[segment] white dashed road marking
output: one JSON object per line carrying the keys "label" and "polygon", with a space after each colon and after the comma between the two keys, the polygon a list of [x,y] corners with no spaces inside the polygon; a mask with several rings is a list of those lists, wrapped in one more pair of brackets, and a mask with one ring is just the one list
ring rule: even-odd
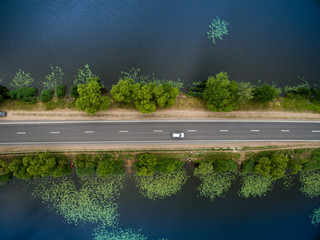
{"label": "white dashed road marking", "polygon": [[17,132],[17,134],[22,135],[26,134],[26,132]]}
{"label": "white dashed road marking", "polygon": [[186,130],[189,132],[196,132],[198,130]]}
{"label": "white dashed road marking", "polygon": [[163,132],[163,130],[153,130],[153,132]]}
{"label": "white dashed road marking", "polygon": [[117,131],[120,133],[125,133],[130,132],[126,130],[122,130],[124,131]]}
{"label": "white dashed road marking", "polygon": [[290,132],[290,130],[281,130],[281,132]]}
{"label": "white dashed road marking", "polygon": [[90,134],[94,133],[94,131],[85,131],[86,134]]}
{"label": "white dashed road marking", "polygon": [[252,132],[259,132],[261,130],[249,130]]}
{"label": "white dashed road marking", "polygon": [[60,134],[60,132],[58,131],[54,131],[49,133],[53,134]]}
{"label": "white dashed road marking", "polygon": [[317,133],[319,133],[320,131],[320,130],[312,130],[312,132]]}
{"label": "white dashed road marking", "polygon": [[230,130],[220,130],[220,132],[228,132]]}

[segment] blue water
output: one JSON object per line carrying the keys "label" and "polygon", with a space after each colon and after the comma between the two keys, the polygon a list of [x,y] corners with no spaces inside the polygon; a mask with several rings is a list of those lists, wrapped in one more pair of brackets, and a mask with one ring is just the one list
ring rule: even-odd
{"label": "blue water", "polygon": [[[309,216],[315,208],[320,207],[320,198],[307,198],[298,190],[299,184],[296,180],[294,187],[289,191],[284,190],[281,181],[275,184],[273,191],[269,192],[266,197],[245,199],[238,197],[237,192],[240,184],[238,180],[234,182],[230,190],[226,193],[225,198],[218,198],[213,201],[203,197],[197,197],[198,193],[195,189],[200,183],[199,179],[191,176],[177,195],[161,200],[152,201],[142,196],[137,190],[133,177],[128,177],[117,203],[119,206],[118,210],[120,214],[120,225],[124,228],[142,229],[140,232],[151,239],[166,238],[173,240],[188,239],[261,239],[320,239],[320,228],[312,225]],[[32,196],[30,191],[24,192],[21,183],[17,184],[11,183],[0,187],[0,235],[2,240],[31,239],[38,240],[49,239],[91,239],[95,224],[89,224],[77,226],[71,224],[67,224],[63,218],[52,211],[48,211],[48,206]]]}
{"label": "blue water", "polygon": [[[0,76],[4,84],[8,84],[19,68],[31,73],[38,83],[50,72],[49,65],[61,65],[66,73],[65,83],[70,86],[77,69],[82,67],[85,63],[89,63],[96,74],[100,75],[105,85],[109,87],[116,82],[121,71],[128,70],[132,67],[140,67],[143,74],[157,73],[161,78],[180,79],[187,85],[194,81],[202,80],[221,71],[227,71],[232,80],[241,80],[274,82],[281,86],[298,83],[297,76],[303,76],[312,84],[320,81],[320,2],[316,0],[301,1],[297,0],[286,1],[270,0],[266,1],[244,0],[182,0],[173,1],[169,0],[82,0],[76,1],[54,0],[50,1],[34,0],[1,0],[0,5]],[[229,22],[229,34],[213,45],[207,37],[208,25],[217,16]]]}

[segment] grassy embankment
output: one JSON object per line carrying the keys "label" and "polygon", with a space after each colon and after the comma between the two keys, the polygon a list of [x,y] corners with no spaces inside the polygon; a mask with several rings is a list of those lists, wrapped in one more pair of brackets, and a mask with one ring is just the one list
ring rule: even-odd
{"label": "grassy embankment", "polygon": [[[239,106],[237,110],[242,111],[279,111],[302,112],[309,112],[320,113],[320,107],[318,104],[310,103],[307,99],[297,96],[293,98],[285,97],[287,98],[277,97],[274,101],[267,103],[259,103],[254,101],[250,101],[245,104]],[[55,98],[52,100],[44,103],[39,101],[35,103],[28,103],[17,100],[8,100],[1,104],[0,103],[1,110],[7,110],[5,111],[16,110],[45,111],[48,110],[77,110],[75,107],[75,100],[71,98],[59,99]],[[174,105],[166,109],[169,110],[181,110],[190,111],[194,110],[203,111],[209,111],[206,107],[204,100],[200,99],[190,96],[185,96],[181,97],[178,97]],[[107,111],[110,110],[125,109],[136,110],[135,106],[126,104],[120,103],[113,101]]]}

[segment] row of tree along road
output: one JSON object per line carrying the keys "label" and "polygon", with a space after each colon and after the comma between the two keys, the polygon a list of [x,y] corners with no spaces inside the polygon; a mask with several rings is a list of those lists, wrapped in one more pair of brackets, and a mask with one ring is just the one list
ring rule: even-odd
{"label": "row of tree along road", "polygon": [[[107,110],[113,100],[122,104],[130,106],[135,106],[141,113],[149,113],[154,112],[159,108],[167,108],[175,104],[176,99],[183,87],[182,81],[172,81],[158,78],[154,75],[150,76],[139,76],[140,69],[132,69],[128,72],[122,72],[118,83],[113,85],[109,93],[107,92],[102,80],[98,76],[93,74],[88,64],[86,64],[83,69],[79,69],[74,79],[74,84],[70,89],[68,95],[75,100],[75,107],[79,110],[86,111],[89,115],[94,114],[99,111],[103,111]],[[320,112],[320,91],[316,86],[312,87],[302,78],[303,83],[293,87],[286,86],[283,90],[274,84],[271,85],[266,83],[255,85],[249,82],[242,82],[230,81],[226,72],[222,72],[210,77],[206,80],[192,83],[189,87],[187,94],[205,101],[207,108],[211,111],[229,111],[238,109],[249,102],[265,104],[276,99],[283,91],[285,98],[284,105],[290,107],[291,104],[302,106],[300,110],[311,110],[316,112]],[[67,88],[62,84],[64,75],[62,68],[51,66],[51,73],[46,76],[41,87],[34,87],[34,80],[29,73],[26,73],[20,69],[8,87],[0,85],[0,103],[6,100],[16,100],[29,103],[36,103],[38,99],[42,102],[47,102],[52,101],[54,95],[59,99],[64,99],[67,94]],[[42,89],[40,95],[38,89]]]}

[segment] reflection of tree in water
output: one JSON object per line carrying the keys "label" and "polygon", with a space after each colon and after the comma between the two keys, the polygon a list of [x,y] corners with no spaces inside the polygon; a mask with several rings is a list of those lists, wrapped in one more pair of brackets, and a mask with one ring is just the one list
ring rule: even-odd
{"label": "reflection of tree in water", "polygon": [[135,177],[136,185],[139,190],[141,194],[147,198],[154,200],[158,199],[162,199],[173,195],[180,191],[182,187],[187,180],[188,176],[185,170],[181,170],[181,171],[169,173],[159,173],[159,172],[149,176],[142,176],[136,175]]}
{"label": "reflection of tree in water", "polygon": [[32,194],[40,199],[58,214],[62,216],[68,224],[76,224],[95,223],[99,226],[94,230],[93,237],[94,240],[143,240],[148,238],[138,231],[129,228],[125,229],[120,228],[119,220],[118,205],[115,201],[117,200],[123,187],[125,176],[121,175],[119,176],[111,176],[107,178],[102,178],[98,176],[82,177],[79,178],[79,183],[75,182],[70,176],[58,178],[50,177],[36,179],[32,180],[30,185],[33,187]]}
{"label": "reflection of tree in water", "polygon": [[98,223],[113,227],[118,221],[119,215],[117,211],[117,204],[114,202],[117,198],[123,185],[124,176],[120,176],[105,178],[95,176],[93,177],[86,177],[80,178],[80,186],[78,189],[75,183],[70,177],[54,178],[47,178],[35,180],[35,187],[33,191],[33,195],[42,199],[42,201],[54,209],[59,215],[63,216],[68,223],[78,224],[85,223]]}
{"label": "reflection of tree in water", "polygon": [[227,171],[228,172],[214,172],[207,174],[194,174],[201,179],[201,184],[196,189],[200,192],[200,196],[208,197],[211,201],[215,199],[217,197],[224,197],[224,195],[230,188],[232,183],[235,178],[235,174],[231,172]]}
{"label": "reflection of tree in water", "polygon": [[300,181],[302,185],[300,189],[300,191],[306,195],[306,196],[311,198],[314,197],[320,196],[320,171],[304,171],[306,172],[302,172],[300,176]]}
{"label": "reflection of tree in water", "polygon": [[268,192],[272,190],[273,182],[274,182],[271,177],[269,178],[263,177],[257,174],[251,173],[245,173],[247,174],[242,174],[241,179],[241,187],[238,193],[240,197],[242,197],[247,198],[251,196],[254,197],[258,197],[265,196]]}
{"label": "reflection of tree in water", "polygon": [[[320,196],[320,171],[306,171],[301,173],[300,178],[301,185],[300,191],[306,195],[308,197],[312,198]],[[313,214],[311,216],[310,214],[311,222],[312,224],[316,226],[320,223],[320,207],[313,210]]]}

